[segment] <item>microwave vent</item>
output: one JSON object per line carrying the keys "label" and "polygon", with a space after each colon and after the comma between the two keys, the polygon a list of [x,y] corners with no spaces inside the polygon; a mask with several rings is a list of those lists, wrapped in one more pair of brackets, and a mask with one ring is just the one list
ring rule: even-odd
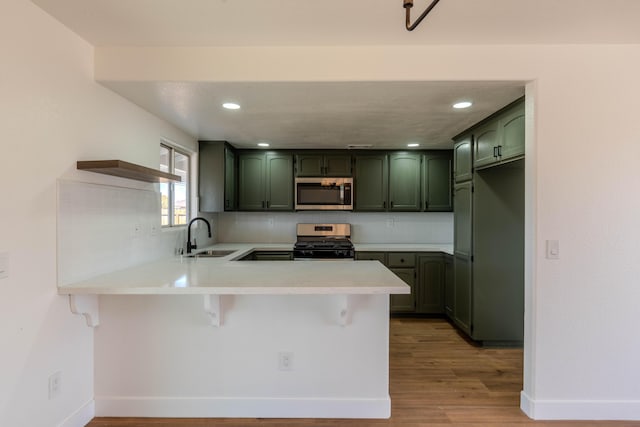
{"label": "microwave vent", "polygon": [[373,148],[373,145],[371,144],[351,144],[347,145],[348,150],[349,149],[368,149]]}

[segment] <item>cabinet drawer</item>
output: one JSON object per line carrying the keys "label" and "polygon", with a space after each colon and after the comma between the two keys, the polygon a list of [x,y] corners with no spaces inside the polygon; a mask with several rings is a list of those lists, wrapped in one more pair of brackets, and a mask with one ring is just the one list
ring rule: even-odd
{"label": "cabinet drawer", "polygon": [[376,260],[382,263],[383,265],[387,265],[386,258],[386,253],[382,252],[357,252],[355,255],[356,260]]}
{"label": "cabinet drawer", "polygon": [[388,267],[415,267],[415,253],[395,252],[391,252],[393,253],[388,253]]}

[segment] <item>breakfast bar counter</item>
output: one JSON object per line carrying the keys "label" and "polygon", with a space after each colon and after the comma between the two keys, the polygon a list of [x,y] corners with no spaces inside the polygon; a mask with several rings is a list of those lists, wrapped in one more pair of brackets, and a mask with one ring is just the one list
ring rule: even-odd
{"label": "breakfast bar counter", "polygon": [[291,245],[221,244],[211,249],[234,251],[219,258],[177,256],[58,286],[58,294],[69,295],[72,311],[85,315],[94,335],[94,403],[96,416],[173,417],[354,418],[388,418],[392,412],[389,391],[389,294],[410,293],[410,287],[377,261],[238,261],[253,249],[276,250],[290,249]]}

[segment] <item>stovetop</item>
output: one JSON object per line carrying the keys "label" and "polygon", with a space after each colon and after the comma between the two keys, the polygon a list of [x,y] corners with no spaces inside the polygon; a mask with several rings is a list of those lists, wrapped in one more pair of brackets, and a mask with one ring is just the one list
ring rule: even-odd
{"label": "stovetop", "polygon": [[294,246],[294,259],[347,259],[354,258],[354,249],[353,244],[350,239],[350,224],[298,224],[297,229],[297,240]]}

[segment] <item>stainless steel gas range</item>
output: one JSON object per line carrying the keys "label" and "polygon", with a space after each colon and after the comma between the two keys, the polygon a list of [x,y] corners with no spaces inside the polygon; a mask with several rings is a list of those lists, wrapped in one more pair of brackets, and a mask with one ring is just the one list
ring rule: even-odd
{"label": "stainless steel gas range", "polygon": [[351,225],[343,223],[337,224],[317,224],[301,223],[297,225],[297,240],[294,246],[294,260],[353,260],[355,253],[353,244],[351,241]]}

